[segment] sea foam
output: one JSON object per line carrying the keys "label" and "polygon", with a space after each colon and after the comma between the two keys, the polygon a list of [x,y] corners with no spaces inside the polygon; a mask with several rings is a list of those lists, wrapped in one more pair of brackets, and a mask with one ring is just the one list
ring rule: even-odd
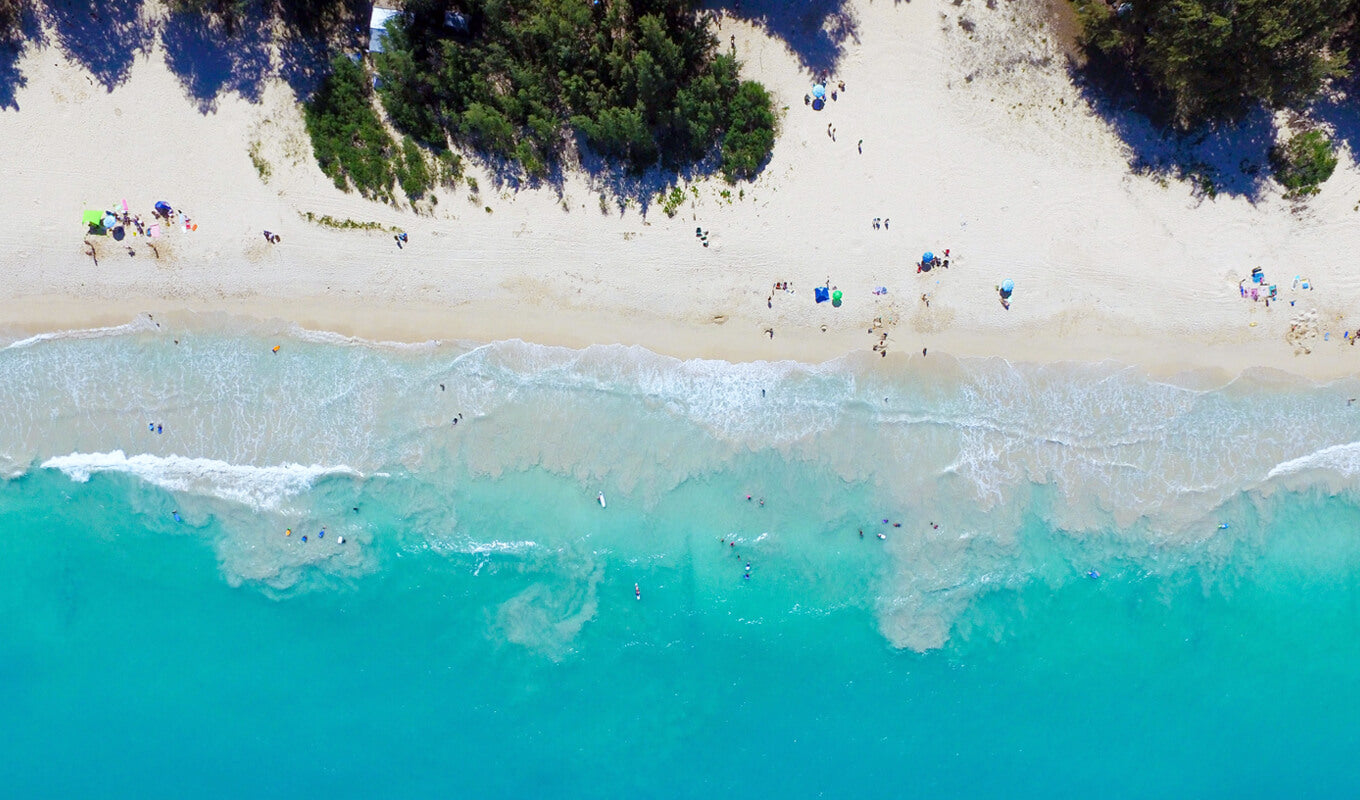
{"label": "sea foam", "polygon": [[126,473],[167,490],[230,500],[260,510],[275,510],[286,500],[308,491],[319,478],[331,475],[363,476],[346,466],[305,466],[293,463],[270,466],[235,465],[213,459],[178,456],[157,456],[143,453],[128,457],[120,449],[105,453],[75,453],[51,458],[41,464],[42,468],[59,470],[76,482],[87,482],[93,474],[105,472]]}

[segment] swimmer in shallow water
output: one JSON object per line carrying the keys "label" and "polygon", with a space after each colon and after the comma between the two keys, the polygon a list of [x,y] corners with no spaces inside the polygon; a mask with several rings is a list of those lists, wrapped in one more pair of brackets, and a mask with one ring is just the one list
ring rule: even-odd
{"label": "swimmer in shallow water", "polygon": [[882,540],[886,540],[886,535],[880,532],[876,534],[878,539]]}

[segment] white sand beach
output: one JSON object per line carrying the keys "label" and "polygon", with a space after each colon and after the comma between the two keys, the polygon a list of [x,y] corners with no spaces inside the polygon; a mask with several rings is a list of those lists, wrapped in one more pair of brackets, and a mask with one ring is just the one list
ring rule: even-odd
{"label": "white sand beach", "polygon": [[[1318,379],[1352,373],[1360,355],[1342,334],[1360,327],[1360,276],[1347,262],[1360,244],[1360,174],[1349,152],[1319,195],[1299,206],[1270,186],[1256,199],[1229,192],[1199,198],[1190,183],[1131,170],[1129,146],[1073,85],[1042,2],[857,1],[846,5],[850,35],[831,81],[847,88],[818,112],[802,103],[814,79],[783,40],[728,16],[717,36],[734,39],[747,74],[767,84],[785,109],[773,158],[755,183],[729,187],[715,176],[685,187],[690,199],[675,217],[611,201],[602,213],[599,187],[577,173],[560,188],[499,188],[489,174],[469,165],[482,190],[445,192],[417,214],[338,191],[315,165],[293,90],[280,79],[265,80],[257,102],[224,92],[204,110],[167,66],[160,41],[137,54],[126,80],[108,91],[53,43],[29,48],[18,63],[24,83],[0,115],[0,202],[10,215],[0,234],[0,329],[22,333],[123,323],[139,313],[226,312],[377,339],[522,339],[573,346],[602,342],[633,343],[681,357],[822,360],[878,343],[873,320],[882,319],[890,359],[945,353],[1036,361],[1118,359],[1161,371],[1269,366]],[[166,232],[153,253],[144,239],[94,238],[98,265],[85,252],[82,209],[112,207],[125,199],[145,220],[158,199],[184,210],[199,228]],[[1240,297],[1238,286],[1259,265],[1280,293],[1269,306]],[[409,231],[409,244],[399,249],[390,230],[339,230],[307,220],[310,213]],[[813,303],[813,287],[829,282],[845,294],[841,307]],[[917,273],[921,253],[947,250],[951,266]],[[1007,311],[996,288],[1006,278],[1016,285]],[[252,164],[252,151],[269,166],[267,181]],[[793,293],[771,291],[776,281],[791,281]],[[710,233],[707,249],[695,236],[696,225]]]}

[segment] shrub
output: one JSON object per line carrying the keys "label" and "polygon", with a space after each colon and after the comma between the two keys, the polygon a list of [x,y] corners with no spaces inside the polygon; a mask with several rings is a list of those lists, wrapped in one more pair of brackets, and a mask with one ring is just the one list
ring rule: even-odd
{"label": "shrub", "polygon": [[427,166],[422,151],[409,136],[403,138],[402,155],[397,167],[397,180],[409,200],[414,201],[422,197],[433,185],[432,176]]}
{"label": "shrub", "polygon": [[372,96],[363,68],[342,54],[331,61],[331,71],[313,97],[304,107],[304,117],[318,164],[324,173],[331,177],[337,187],[348,190],[351,186],[369,198],[389,199],[394,175],[389,162],[396,149],[372,104]]}
{"label": "shrub", "polygon": [[672,186],[669,192],[662,197],[663,209],[664,213],[669,217],[674,217],[685,200],[685,195],[682,189],[678,186]]}
{"label": "shrub", "polygon": [[1285,142],[1276,144],[1271,150],[1269,156],[1276,180],[1287,189],[1285,197],[1300,198],[1315,194],[1319,191],[1319,186],[1331,176],[1337,164],[1334,144],[1322,130],[1313,130],[1295,135]]}
{"label": "shrub", "polygon": [[438,183],[448,189],[455,189],[463,174],[462,157],[449,150],[442,150],[437,155]]}

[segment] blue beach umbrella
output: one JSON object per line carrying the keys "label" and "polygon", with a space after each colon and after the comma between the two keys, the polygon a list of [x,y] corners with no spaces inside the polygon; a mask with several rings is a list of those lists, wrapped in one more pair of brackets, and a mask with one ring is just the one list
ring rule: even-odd
{"label": "blue beach umbrella", "polygon": [[825,97],[826,93],[825,86],[821,84],[816,84],[812,89],[812,96],[817,99],[821,99]]}
{"label": "blue beach umbrella", "polygon": [[933,252],[928,251],[923,254],[922,259],[922,263],[928,264],[932,262],[934,258]]}
{"label": "blue beach umbrella", "polygon": [[105,216],[102,223],[104,228],[114,228],[117,224],[117,220],[114,216],[110,214]]}
{"label": "blue beach umbrella", "polygon": [[1001,290],[1006,293],[1010,293],[1013,292],[1014,285],[1012,279],[1005,279],[1001,284]]}

